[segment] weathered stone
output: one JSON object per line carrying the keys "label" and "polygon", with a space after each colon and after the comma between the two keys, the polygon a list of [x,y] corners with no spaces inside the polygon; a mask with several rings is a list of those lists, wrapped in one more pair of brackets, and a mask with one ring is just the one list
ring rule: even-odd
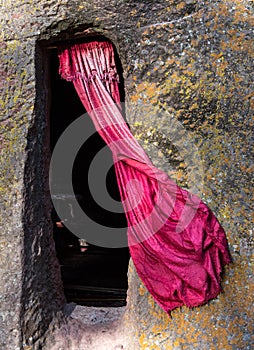
{"label": "weathered stone", "polygon": [[[59,271],[54,251],[50,214],[50,200],[48,192],[48,164],[49,160],[48,133],[47,47],[65,39],[73,39],[83,31],[85,36],[93,31],[112,40],[118,52],[124,71],[126,100],[136,103],[159,106],[167,111],[156,120],[140,116],[134,121],[130,112],[127,116],[134,134],[143,144],[152,159],[166,171],[181,185],[195,190],[217,215],[227,233],[233,261],[226,269],[223,280],[224,293],[204,306],[192,309],[183,308],[174,311],[171,318],[158,307],[139,280],[132,264],[129,273],[128,305],[124,318],[129,349],[252,349],[253,317],[253,220],[251,214],[253,179],[252,151],[253,123],[253,6],[251,1],[244,0],[198,1],[129,1],[119,0],[101,1],[61,0],[39,1],[4,0],[0,21],[2,56],[1,75],[3,83],[1,98],[2,115],[0,123],[1,156],[0,175],[1,209],[0,255],[0,294],[1,310],[0,349],[19,349],[40,348],[46,330],[52,334],[57,327],[68,323],[61,311],[64,301]],[[169,131],[175,125],[176,135]]]}

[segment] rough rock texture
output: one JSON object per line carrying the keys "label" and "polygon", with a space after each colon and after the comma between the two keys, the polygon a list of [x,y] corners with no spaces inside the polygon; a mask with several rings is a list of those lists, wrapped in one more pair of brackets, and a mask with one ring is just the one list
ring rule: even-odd
{"label": "rough rock texture", "polygon": [[74,350],[78,349],[87,350],[92,350],[97,349],[106,350],[110,349],[115,350],[126,349],[126,333],[123,325],[122,318],[126,307],[111,308],[89,307],[80,306],[70,302],[65,309],[65,311],[68,316],[68,322],[62,324],[54,333],[54,338],[50,334],[43,345],[43,347],[48,350],[54,350],[67,349]]}
{"label": "rough rock texture", "polygon": [[1,74],[3,87],[0,102],[3,109],[0,125],[1,153],[0,191],[1,195],[0,272],[1,279],[0,292],[1,313],[0,349],[37,349],[43,342],[43,334],[49,328],[52,332],[65,321],[61,309],[64,302],[58,268],[54,254],[50,218],[50,203],[47,186],[48,172],[48,127],[47,46],[55,45],[57,41],[75,38],[83,32],[84,36],[92,31],[104,35],[114,42],[123,66],[127,102],[158,106],[164,110],[153,118],[152,114],[137,115],[131,110],[126,114],[134,133],[156,164],[165,170],[181,185],[197,192],[216,214],[226,230],[233,261],[226,269],[223,279],[224,293],[207,305],[190,310],[186,308],[175,310],[170,318],[156,305],[137,277],[134,268],[130,265],[128,303],[124,318],[129,349],[253,349],[253,252],[253,219],[251,210],[253,179],[252,149],[253,111],[253,2],[246,0],[217,1],[207,0],[130,1],[32,0],[4,0],[1,15]]}

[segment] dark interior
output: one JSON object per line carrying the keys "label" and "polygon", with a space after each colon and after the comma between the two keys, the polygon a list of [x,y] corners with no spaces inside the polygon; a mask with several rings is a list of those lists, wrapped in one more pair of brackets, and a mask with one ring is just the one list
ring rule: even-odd
{"label": "dark interior", "polygon": [[[122,306],[126,304],[126,294],[128,285],[127,274],[129,259],[129,248],[105,248],[93,245],[76,236],[67,229],[62,221],[57,216],[54,209],[52,216],[57,257],[60,263],[65,295],[68,302],[75,302],[82,305],[105,306]],[[73,186],[76,197],[85,213],[91,218],[102,225],[118,228],[127,227],[125,215],[111,212],[100,207],[93,199],[88,187],[88,171],[90,163],[98,151],[106,145],[94,128],[94,133],[83,145],[78,153],[74,163],[73,173]],[[51,84],[50,129],[50,142],[52,151],[58,139],[64,130],[77,118],[84,114],[85,110],[71,82],[61,79],[58,73],[58,58],[56,49],[50,49],[50,80]],[[113,166],[107,174],[106,183],[107,190],[114,199],[120,201],[120,197]],[[63,201],[68,201],[68,195],[63,188],[59,188],[59,194]],[[111,157],[111,152],[107,148],[107,157]],[[123,97],[123,87],[121,83],[120,88]],[[92,123],[86,114],[88,124]]]}

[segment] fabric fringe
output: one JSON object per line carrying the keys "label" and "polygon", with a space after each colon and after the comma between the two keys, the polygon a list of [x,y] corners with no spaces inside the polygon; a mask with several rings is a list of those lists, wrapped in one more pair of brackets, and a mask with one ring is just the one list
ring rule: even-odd
{"label": "fabric fringe", "polygon": [[89,83],[97,78],[101,80],[103,82],[107,82],[112,83],[110,82],[116,81],[118,84],[120,81],[119,76],[117,73],[113,72],[105,72],[102,77],[97,71],[95,71],[91,74],[88,76],[79,72],[74,73],[76,74],[71,75],[67,74],[63,71],[60,71],[61,78],[67,81],[73,81],[78,79],[81,78],[85,81]]}

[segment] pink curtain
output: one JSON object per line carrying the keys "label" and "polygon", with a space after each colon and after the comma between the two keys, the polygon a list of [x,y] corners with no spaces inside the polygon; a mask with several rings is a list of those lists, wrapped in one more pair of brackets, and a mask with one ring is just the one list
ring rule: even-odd
{"label": "pink curtain", "polygon": [[199,198],[180,188],[162,171],[153,166],[147,155],[131,133],[122,116],[118,84],[118,78],[112,45],[108,42],[95,41],[59,49],[59,53],[61,77],[72,82],[86,110],[92,119],[96,129],[112,151],[118,185],[128,224],[128,240],[130,252],[137,271],[141,279],[158,304],[167,312],[183,305],[190,307],[201,305],[210,299],[216,297],[221,290],[220,277],[224,265],[230,262],[230,258],[224,231],[211,211]]}

